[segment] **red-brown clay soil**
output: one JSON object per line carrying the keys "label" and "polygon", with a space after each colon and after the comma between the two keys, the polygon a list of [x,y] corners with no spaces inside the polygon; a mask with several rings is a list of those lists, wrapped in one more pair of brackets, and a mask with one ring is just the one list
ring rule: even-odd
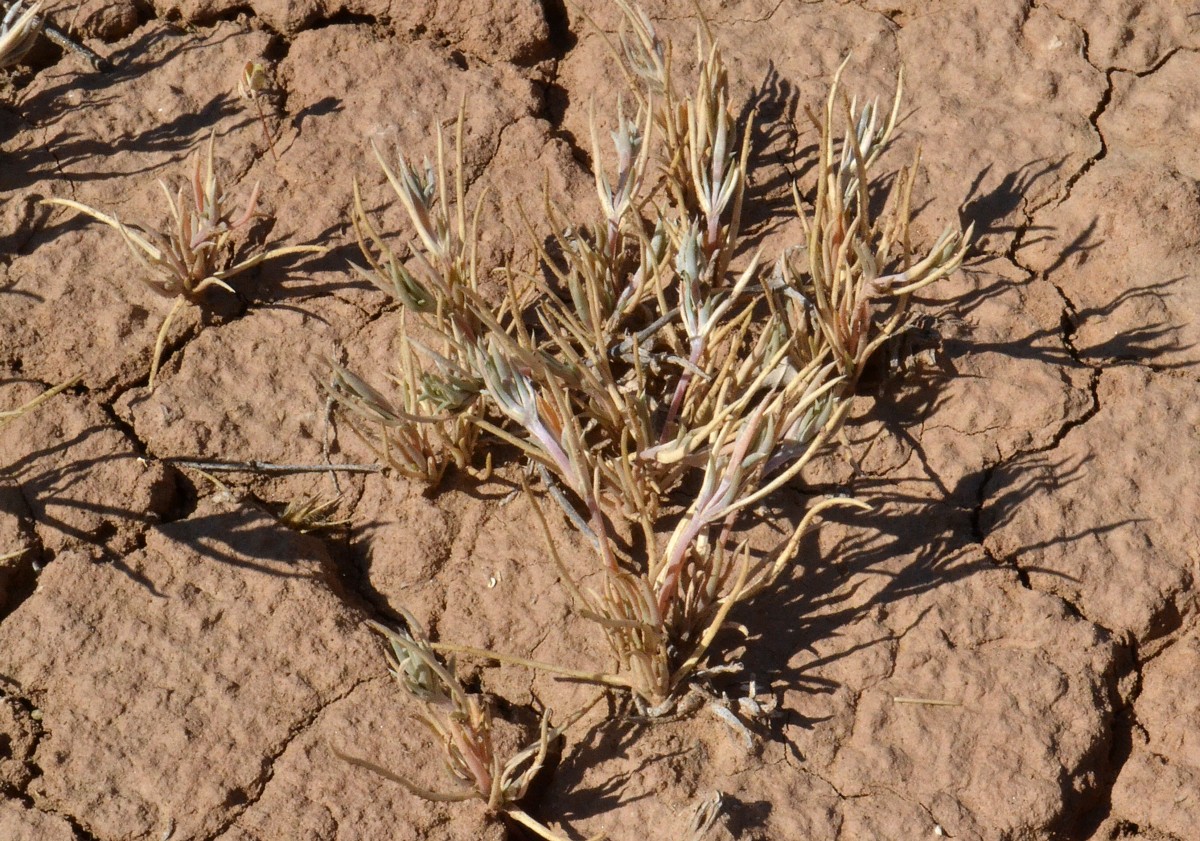
{"label": "red-brown clay soil", "polygon": [[[222,488],[170,458],[322,462],[371,462],[371,452],[327,411],[314,371],[327,355],[384,374],[396,355],[396,306],[347,268],[357,255],[348,218],[353,177],[397,244],[406,224],[370,153],[370,143],[431,155],[434,123],[450,125],[464,96],[469,202],[484,194],[481,255],[488,268],[531,258],[520,206],[539,224],[543,185],[564,207],[593,216],[587,113],[611,113],[621,80],[596,30],[559,0],[437,3],[63,0],[48,12],[116,66],[98,74],[80,57],[45,46],[8,77],[0,107],[0,409],[78,374],[81,384],[0,432],[0,553],[27,550],[0,565],[0,837],[3,841],[524,839],[476,804],[431,804],[333,754],[344,750],[437,786],[440,756],[387,673],[382,641],[363,625],[407,607],[438,637],[581,667],[606,665],[604,642],[577,616],[545,555],[512,457],[486,482],[452,471],[437,494],[380,473],[338,476],[344,532],[297,535],[275,517],[289,499],[337,492],[329,475],[221,474]],[[948,221],[974,222],[977,240],[967,265],[918,303],[941,346],[862,392],[843,442],[772,503],[755,535],[762,543],[813,494],[844,490],[875,509],[826,517],[783,585],[733,615],[750,633],[741,659],[780,709],[757,723],[754,749],[708,709],[678,721],[639,723],[617,702],[601,704],[573,728],[524,803],[532,813],[573,838],[685,840],[696,805],[720,791],[723,815],[706,839],[1200,839],[1200,506],[1194,480],[1200,419],[1200,16],[1179,0],[700,1],[724,49],[739,110],[758,107],[751,192],[754,232],[772,254],[798,236],[787,187],[810,174],[816,133],[808,119],[844,55],[850,91],[886,98],[902,65],[907,93],[889,172],[923,149],[913,241],[926,247]],[[260,180],[270,243],[332,245],[327,256],[296,255],[236,279],[237,296],[216,290],[173,324],[155,391],[145,388],[154,335],[169,305],[137,282],[140,269],[113,231],[38,202],[69,196],[134,222],[165,217],[155,178],[178,179],[190,154],[215,130],[221,169],[238,197]],[[520,669],[462,661],[463,675],[491,693],[508,747],[532,733],[539,704],[571,711],[593,690]],[[253,109],[234,92],[245,61],[265,56],[278,92],[267,113],[281,160],[274,164]],[[687,65],[691,54],[692,4],[675,0],[646,7]],[[587,545],[555,522],[568,563],[586,564]],[[586,4],[601,29],[615,30],[617,13],[601,0]]]}

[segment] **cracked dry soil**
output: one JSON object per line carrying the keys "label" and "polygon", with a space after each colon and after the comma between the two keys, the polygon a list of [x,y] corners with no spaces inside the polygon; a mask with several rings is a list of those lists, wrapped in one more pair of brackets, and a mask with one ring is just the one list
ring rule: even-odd
{"label": "cracked dry soil", "polygon": [[[404,228],[368,152],[370,139],[427,154],[431,127],[466,97],[469,202],[484,194],[481,258],[488,267],[532,256],[518,207],[537,208],[542,184],[565,207],[592,209],[586,120],[592,96],[604,114],[618,93],[603,39],[558,0],[419,4],[310,0],[65,0],[50,12],[115,64],[108,74],[46,47],[7,81],[0,107],[0,406],[19,405],[47,385],[81,374],[82,384],[0,433],[0,551],[27,550],[0,565],[0,840],[521,839],[474,804],[431,805],[333,756],[335,747],[435,781],[437,764],[386,673],[380,644],[362,625],[403,605],[441,637],[585,667],[599,650],[529,538],[537,528],[508,468],[484,484],[456,474],[433,496],[396,478],[222,475],[222,489],[169,458],[320,462],[326,440],[340,460],[370,461],[371,453],[327,415],[311,368],[324,355],[385,371],[395,351],[394,307],[347,270],[352,177],[395,235]],[[1200,16],[1176,0],[999,0],[995,2],[704,1],[742,104],[756,106],[753,231],[772,253],[797,237],[787,185],[808,173],[816,135],[805,117],[846,53],[851,91],[886,96],[901,65],[907,90],[892,171],[919,145],[925,153],[914,239],[925,245],[952,218],[976,224],[970,264],[920,301],[942,339],[935,365],[915,364],[861,396],[846,440],[775,503],[764,523],[795,516],[811,493],[845,490],[875,506],[871,513],[830,516],[807,542],[791,579],[736,618],[750,629],[743,660],[781,702],[752,753],[710,714],[648,727],[598,707],[573,731],[527,801],[534,815],[574,837],[682,839],[695,804],[719,790],[724,812],[710,839],[1200,839],[1200,626],[1197,621],[1200,509],[1190,476],[1197,457],[1200,278]],[[158,177],[172,178],[212,128],[235,195],[261,180],[272,242],[335,245],[330,255],[268,265],[173,326],[157,389],[144,388],[154,332],[167,307],[135,282],[137,267],[110,231],[42,208],[38,199],[64,195],[132,220],[159,221]],[[516,669],[472,665],[467,674],[494,692],[507,745],[529,730],[533,703],[573,710],[589,690]],[[306,492],[336,493],[349,530],[321,540],[286,530],[272,514]],[[245,61],[269,59],[279,93],[268,115],[281,160],[271,161],[255,114],[232,94]],[[691,44],[691,3],[647,4],[682,56]],[[588,3],[601,28],[616,27],[607,2]],[[561,523],[559,545],[584,549]]]}

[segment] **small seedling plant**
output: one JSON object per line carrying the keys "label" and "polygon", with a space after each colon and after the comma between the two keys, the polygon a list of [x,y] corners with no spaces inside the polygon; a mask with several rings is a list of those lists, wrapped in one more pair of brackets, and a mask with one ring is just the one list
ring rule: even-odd
{"label": "small seedling plant", "polygon": [[[403,691],[422,706],[416,717],[440,747],[445,774],[453,781],[451,789],[432,789],[416,783],[407,775],[399,774],[370,761],[334,750],[339,757],[399,784],[418,797],[435,802],[483,801],[492,815],[505,815],[547,841],[568,841],[531,816],[518,804],[545,763],[551,744],[560,737],[565,727],[551,727],[549,710],[542,712],[537,740],[505,761],[497,754],[492,736],[492,712],[485,697],[468,691],[455,675],[453,660],[446,664],[438,657],[419,622],[411,614],[401,611],[409,630],[394,630],[373,622],[370,626],[388,640],[391,672]],[[596,836],[588,841],[600,841],[604,836]]]}
{"label": "small seedling plant", "polygon": [[262,62],[248,61],[244,66],[238,80],[238,94],[242,98],[253,102],[263,131],[264,138],[276,164],[279,165],[279,157],[275,147],[274,140],[268,127],[265,113],[263,107],[263,100],[268,98],[271,90],[271,85],[267,73],[266,65]]}
{"label": "small seedling plant", "polygon": [[242,212],[236,215],[214,166],[215,133],[211,133],[205,152],[195,151],[190,178],[173,193],[163,180],[158,181],[170,211],[171,224],[166,230],[158,231],[148,227],[127,225],[114,216],[70,199],[49,198],[44,203],[65,207],[84,214],[116,230],[146,272],[138,277],[154,293],[174,301],[156,336],[149,375],[149,387],[153,388],[169,328],[179,311],[187,304],[202,305],[206,291],[215,286],[234,293],[227,280],[268,261],[299,253],[324,253],[327,249],[321,246],[293,246],[270,249],[252,249],[253,253],[240,259],[235,256],[235,237],[244,234],[254,220],[261,217],[257,205],[260,186],[256,182]]}

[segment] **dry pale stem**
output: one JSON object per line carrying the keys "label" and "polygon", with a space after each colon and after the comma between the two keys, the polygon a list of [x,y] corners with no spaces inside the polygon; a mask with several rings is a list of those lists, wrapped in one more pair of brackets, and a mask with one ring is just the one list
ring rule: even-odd
{"label": "dry pale stem", "polygon": [[23,8],[20,0],[15,0],[6,9],[0,24],[0,69],[6,68],[19,62],[33,46],[42,29],[43,22],[38,13],[44,4],[41,0]]}

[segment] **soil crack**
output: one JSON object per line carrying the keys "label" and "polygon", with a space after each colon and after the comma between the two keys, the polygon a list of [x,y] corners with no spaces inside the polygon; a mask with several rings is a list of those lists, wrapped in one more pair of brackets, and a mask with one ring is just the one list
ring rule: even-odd
{"label": "soil crack", "polygon": [[[1016,232],[1003,258],[1024,274],[1028,282],[1041,280],[1050,284],[1062,302],[1059,339],[1072,365],[1089,371],[1088,391],[1089,403],[1086,409],[1076,417],[1064,417],[1048,443],[1038,447],[1020,449],[985,466],[981,474],[975,504],[971,511],[970,520],[974,538],[988,559],[1001,568],[1007,565],[994,555],[986,543],[987,536],[982,523],[983,511],[989,497],[989,489],[997,471],[1019,459],[1056,450],[1071,432],[1087,423],[1100,412],[1099,385],[1104,365],[1086,362],[1074,342],[1079,325],[1078,308],[1063,288],[1046,277],[1021,263],[1018,255],[1024,239],[1033,223],[1033,212],[1024,212],[1025,221]],[[1034,590],[1027,574],[1013,557],[1011,564],[1023,586]],[[1093,126],[1111,96],[1112,86],[1110,76],[1108,89],[1092,118]],[[1072,178],[1064,192],[1069,195],[1070,187],[1091,164],[1085,163],[1083,169]],[[1064,388],[1070,390],[1071,384],[1066,378],[1067,366],[1063,366]],[[1090,622],[1087,616],[1072,606],[1081,617]],[[1102,156],[1108,151],[1101,138]],[[1100,158],[1092,158],[1092,164]]]}
{"label": "soil crack", "polygon": [[[1137,719],[1135,705],[1142,691],[1144,666],[1136,639],[1120,644],[1128,656],[1128,662],[1114,660],[1112,669],[1108,675],[1107,688],[1112,709],[1108,731],[1108,753],[1096,771],[1095,806],[1078,816],[1071,837],[1090,838],[1112,813],[1112,794],[1123,767],[1133,752],[1133,738],[1135,731],[1146,732]],[[1121,696],[1120,685],[1130,674],[1134,678],[1126,697]]]}
{"label": "soil crack", "polygon": [[14,482],[25,512],[14,512],[23,520],[28,519],[29,525],[27,530],[22,522],[21,532],[26,541],[26,547],[19,557],[34,556],[19,566],[10,582],[6,598],[0,599],[0,624],[4,621],[24,603],[36,590],[38,573],[49,561],[47,549],[37,529],[37,521],[33,514],[33,503],[27,492],[23,483]]}
{"label": "soil crack", "polygon": [[346,698],[362,686],[373,681],[383,680],[379,676],[374,676],[355,681],[350,687],[323,703],[291,727],[288,734],[277,748],[266,755],[262,762],[262,769],[257,777],[243,788],[247,795],[245,803],[231,813],[212,834],[205,836],[205,841],[216,841],[230,829],[242,815],[260,800],[273,778],[276,764],[296,739],[303,735],[314,726],[325,711]]}
{"label": "soil crack", "polygon": [[[1124,73],[1139,78],[1148,77],[1160,69],[1177,53],[1184,48],[1174,47],[1166,51],[1147,70],[1135,71],[1117,66],[1102,68],[1096,65],[1090,56],[1090,36],[1086,27],[1068,18],[1062,18],[1079,28],[1083,42],[1083,57],[1094,69],[1105,74],[1105,89],[1096,105],[1088,117],[1088,121],[1100,145],[1099,151],[1085,160],[1078,170],[1068,178],[1059,196],[1047,203],[1057,207],[1069,200],[1074,186],[1100,162],[1106,158],[1109,150],[1107,142],[1098,123],[1111,103],[1114,93],[1114,78],[1117,73]],[[1045,205],[1033,209],[1040,210]]]}
{"label": "soil crack", "polygon": [[17,789],[9,788],[0,783],[0,797],[8,796],[16,800],[28,809],[59,818],[67,823],[78,841],[101,841],[83,822],[71,814],[54,808],[42,799],[30,793],[30,789],[38,779],[44,776],[36,761],[37,752],[46,734],[39,719],[33,716],[38,707],[27,697],[19,692],[12,691],[13,686],[0,676],[0,699],[5,699],[21,708],[31,722],[31,731],[33,738],[26,757],[21,761],[29,771],[29,778],[25,785]]}

